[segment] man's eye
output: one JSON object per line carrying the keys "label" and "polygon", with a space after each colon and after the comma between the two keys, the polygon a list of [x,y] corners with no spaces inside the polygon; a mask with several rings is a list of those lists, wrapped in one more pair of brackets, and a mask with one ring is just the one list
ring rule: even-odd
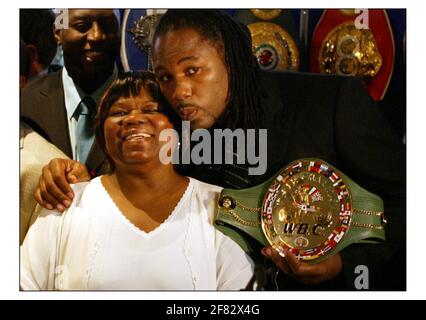
{"label": "man's eye", "polygon": [[82,33],[83,33],[90,29],[90,23],[76,23],[78,24],[74,24],[72,27],[78,31]]}
{"label": "man's eye", "polygon": [[199,70],[199,68],[197,67],[192,67],[187,70],[187,74],[191,75],[196,74]]}

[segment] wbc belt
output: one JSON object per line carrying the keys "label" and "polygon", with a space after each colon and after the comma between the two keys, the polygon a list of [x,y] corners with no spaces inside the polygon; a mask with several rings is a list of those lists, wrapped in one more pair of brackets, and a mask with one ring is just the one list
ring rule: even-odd
{"label": "wbc belt", "polygon": [[252,243],[254,239],[263,246],[270,245],[283,255],[285,249],[292,253],[301,260],[316,263],[338,252],[352,243],[377,243],[385,240],[383,204],[381,198],[364,189],[331,165],[319,159],[300,159],[289,164],[271,179],[255,187],[239,190],[223,189],[219,199],[215,227],[233,239],[249,254],[254,254]]}

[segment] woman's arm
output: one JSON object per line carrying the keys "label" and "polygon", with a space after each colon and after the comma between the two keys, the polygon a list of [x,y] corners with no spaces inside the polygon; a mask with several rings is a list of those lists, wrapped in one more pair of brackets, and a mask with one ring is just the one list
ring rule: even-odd
{"label": "woman's arm", "polygon": [[[72,186],[75,197],[72,205],[65,214],[58,211],[42,209],[34,224],[31,226],[21,247],[21,274],[20,285],[23,290],[44,290],[65,289],[69,289],[69,282],[72,269],[77,270],[76,265],[80,266],[84,265],[82,248],[86,248],[87,233],[90,228],[89,222],[90,218],[86,212],[78,215],[78,209],[83,206],[81,198],[88,183],[80,183]],[[64,261],[64,254],[69,259]],[[79,256],[76,261],[74,256]]]}
{"label": "woman's arm", "polygon": [[61,218],[60,212],[42,209],[39,216],[29,230],[21,247],[20,254],[21,259],[20,272],[20,286],[22,290],[50,290],[54,289],[56,249]]}
{"label": "woman's arm", "polygon": [[215,236],[216,240],[215,244],[216,258],[217,290],[238,290],[245,289],[254,274],[254,263],[250,257],[241,249],[237,243],[219,231],[215,230],[216,235]]}

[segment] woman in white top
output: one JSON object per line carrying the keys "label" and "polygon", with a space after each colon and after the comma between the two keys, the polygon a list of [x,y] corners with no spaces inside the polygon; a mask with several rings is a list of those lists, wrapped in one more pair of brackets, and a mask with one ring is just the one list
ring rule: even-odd
{"label": "woman in white top", "polygon": [[166,142],[159,140],[160,132],[164,129],[173,128],[174,114],[161,97],[153,75],[147,72],[137,72],[120,75],[106,92],[99,106],[96,128],[98,142],[104,149],[110,160],[111,174],[101,176],[89,182],[74,185],[75,198],[72,205],[65,214],[44,209],[29,231],[21,248],[21,287],[25,290],[236,290],[245,288],[253,274],[254,268],[253,262],[236,243],[212,227],[215,207],[221,188],[179,175],[175,172],[172,164],[163,164],[158,156],[161,148]]}

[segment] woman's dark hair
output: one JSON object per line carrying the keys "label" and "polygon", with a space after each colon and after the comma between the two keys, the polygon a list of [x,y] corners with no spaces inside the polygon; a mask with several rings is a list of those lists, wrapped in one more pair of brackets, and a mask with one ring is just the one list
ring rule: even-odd
{"label": "woman's dark hair", "polygon": [[107,156],[111,171],[114,171],[114,162],[108,154],[106,149],[106,145],[104,133],[104,124],[108,116],[110,108],[120,99],[139,96],[143,88],[158,104],[159,111],[167,116],[169,120],[177,130],[179,130],[181,121],[177,114],[172,109],[162,95],[153,73],[146,71],[132,71],[120,74],[111,84],[104,94],[99,104],[98,111],[95,120],[95,131],[97,142]]}
{"label": "woman's dark hair", "polygon": [[203,9],[194,10],[178,9],[173,10],[169,9],[161,18],[156,28],[154,35],[154,39],[171,31],[188,28],[196,30],[204,39],[210,41],[217,49],[222,47],[224,57],[228,72],[229,83],[228,86],[227,109],[218,121],[218,125],[232,129],[239,128],[257,128],[261,114],[260,102],[261,92],[256,81],[258,66],[256,61],[252,53],[250,32],[245,26],[235,21],[225,13],[219,10]]}

